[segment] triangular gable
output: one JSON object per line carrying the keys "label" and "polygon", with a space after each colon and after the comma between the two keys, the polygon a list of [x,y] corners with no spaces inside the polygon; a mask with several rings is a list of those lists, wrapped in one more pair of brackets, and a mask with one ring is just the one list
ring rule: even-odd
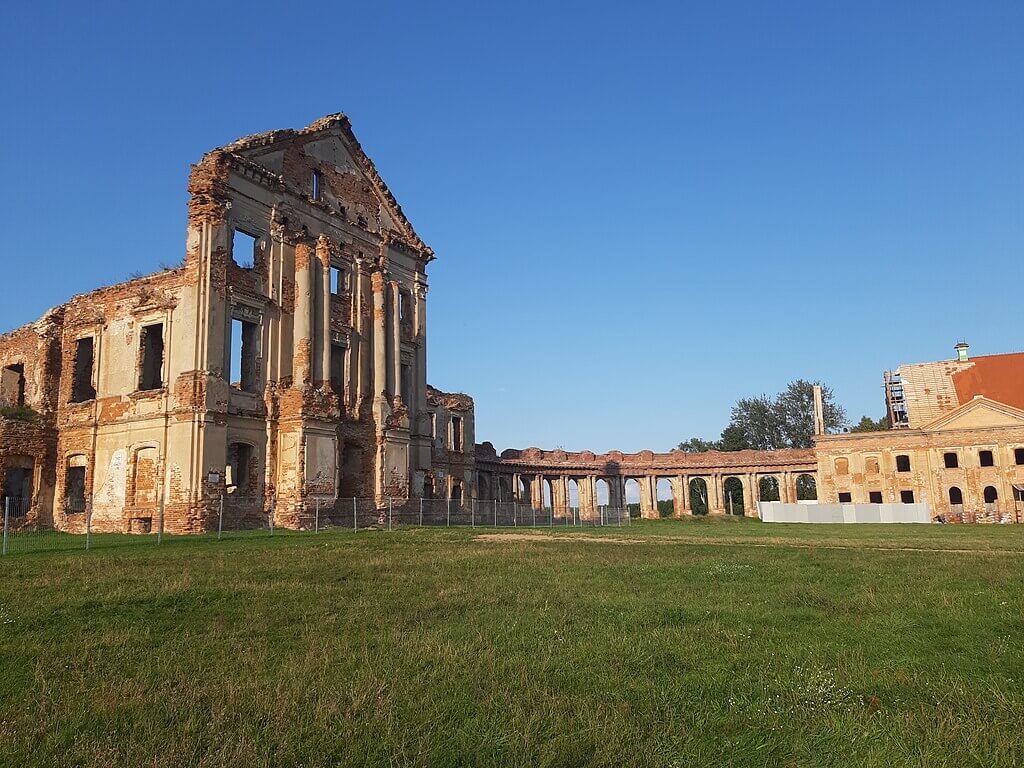
{"label": "triangular gable", "polygon": [[1007,426],[1024,426],[1024,411],[979,395],[965,404],[924,425],[919,429],[932,431]]}
{"label": "triangular gable", "polygon": [[325,117],[300,130],[279,130],[240,139],[224,147],[226,151],[242,156],[283,177],[286,182],[300,190],[306,190],[314,169],[321,173],[322,199],[333,206],[344,205],[350,219],[366,218],[370,222],[380,217],[380,230],[394,232],[409,245],[432,256],[432,251],[420,238],[354,135],[347,117],[341,113]]}

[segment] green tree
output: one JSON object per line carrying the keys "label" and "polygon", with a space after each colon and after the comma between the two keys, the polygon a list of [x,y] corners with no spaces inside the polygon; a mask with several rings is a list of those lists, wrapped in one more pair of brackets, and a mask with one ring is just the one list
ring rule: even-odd
{"label": "green tree", "polygon": [[721,450],[721,445],[720,441],[709,441],[698,437],[694,437],[678,444],[677,449],[689,453],[699,453],[717,450]]}
{"label": "green tree", "polygon": [[890,425],[888,416],[884,416],[876,421],[865,415],[861,419],[855,426],[850,429],[850,432],[855,433],[886,431],[890,429]]}
{"label": "green tree", "polygon": [[[678,445],[679,449],[687,452],[756,450],[775,450],[785,448],[808,448],[813,445],[814,427],[813,389],[819,383],[800,379],[792,382],[774,398],[764,395],[738,400],[732,409],[730,421],[716,442],[694,437]],[[845,411],[835,400],[834,393],[829,387],[822,385],[824,427],[826,432],[838,432],[848,424]]]}

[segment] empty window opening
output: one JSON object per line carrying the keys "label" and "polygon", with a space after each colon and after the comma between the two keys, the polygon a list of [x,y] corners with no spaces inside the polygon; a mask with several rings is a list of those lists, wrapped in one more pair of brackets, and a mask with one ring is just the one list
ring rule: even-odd
{"label": "empty window opening", "polygon": [[463,434],[462,417],[452,417],[451,424],[451,448],[453,451],[460,452],[463,450]]}
{"label": "empty window opening", "polygon": [[3,492],[5,499],[5,504],[9,504],[10,516],[19,517],[26,514],[32,502],[33,492],[34,462],[31,457],[20,457],[16,456],[10,458],[5,472]]}
{"label": "empty window opening", "polygon": [[910,457],[907,455],[896,455],[896,468],[897,472],[911,472],[911,466]]}
{"label": "empty window opening", "polygon": [[431,437],[436,439],[437,435],[437,417],[436,413],[430,413],[430,421]]}
{"label": "empty window opening", "polygon": [[879,504],[883,503],[883,497],[882,492],[878,491],[869,491],[869,502],[875,504]]}
{"label": "empty window opening", "polygon": [[140,345],[141,367],[139,385],[139,390],[153,390],[163,388],[163,378],[162,374],[164,350],[163,325],[159,323],[143,327],[140,337]]}
{"label": "empty window opening", "polygon": [[315,200],[320,200],[321,192],[321,175],[319,171],[313,169],[311,176],[311,188],[312,198]]}
{"label": "empty window opening", "polygon": [[848,503],[852,502],[852,496],[850,492],[840,492],[838,495],[838,499],[840,503]]}
{"label": "empty window opening", "polygon": [[462,484],[458,481],[452,481],[450,498],[460,504],[462,503],[463,495]]}
{"label": "empty window opening", "polygon": [[20,407],[25,405],[25,384],[24,365],[20,363],[5,367],[0,378],[0,404]]}
{"label": "empty window opening", "polygon": [[85,488],[86,466],[68,466],[65,479],[65,508],[67,513],[80,513],[85,511]]}
{"label": "empty window opening", "polygon": [[232,250],[232,258],[236,265],[246,269],[252,269],[255,263],[258,247],[258,237],[239,229],[235,229],[233,233]]}
{"label": "empty window opening", "polygon": [[993,486],[986,486],[983,493],[984,497],[985,504],[992,504],[996,502],[998,498],[998,494],[996,488]]}
{"label": "empty window opening", "polygon": [[228,449],[228,459],[225,470],[225,480],[228,494],[231,494],[248,491],[251,479],[251,466],[253,454],[253,447],[243,443],[232,443]]}
{"label": "empty window opening", "polygon": [[258,392],[257,364],[259,345],[259,328],[258,324],[234,318],[232,322],[229,380],[232,386],[246,392]]}
{"label": "empty window opening", "polygon": [[911,490],[901,490],[900,495],[901,503],[908,504],[914,503],[914,492]]}
{"label": "empty window opening", "polygon": [[990,450],[981,450],[979,453],[979,458],[980,466],[985,467],[990,467],[994,466],[994,453]]}
{"label": "empty window opening", "polygon": [[93,384],[94,342],[92,337],[77,339],[73,370],[71,402],[78,403],[94,399],[96,394]]}
{"label": "empty window opening", "polygon": [[1014,451],[1015,461],[1016,465],[1024,465],[1024,448],[1016,448]]}
{"label": "empty window opening", "polygon": [[945,468],[958,468],[958,455],[954,452],[945,452],[944,455],[944,464]]}
{"label": "empty window opening", "polygon": [[960,488],[954,486],[949,489],[948,496],[950,504],[955,505],[963,505],[963,496]]}
{"label": "empty window opening", "polygon": [[879,462],[877,457],[867,457],[865,460],[865,473],[869,475],[875,475],[879,474]]}
{"label": "empty window opening", "polygon": [[424,479],[423,497],[426,499],[432,499],[434,496],[434,478],[428,475]]}

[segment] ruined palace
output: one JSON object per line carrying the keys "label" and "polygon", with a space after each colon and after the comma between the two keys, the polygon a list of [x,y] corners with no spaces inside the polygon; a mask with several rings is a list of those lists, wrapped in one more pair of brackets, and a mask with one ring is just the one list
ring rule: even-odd
{"label": "ruined palace", "polygon": [[438,501],[450,521],[453,506],[473,520],[481,503],[514,522],[521,510],[549,511],[548,519],[597,520],[632,503],[642,517],[700,514],[758,514],[758,502],[928,503],[934,516],[956,521],[1021,522],[1024,502],[1024,353],[971,357],[962,343],[954,360],[906,366],[884,375],[890,430],[881,432],[816,436],[813,449],[688,453],[503,450],[476,441],[473,398],[441,391],[427,384],[427,269],[435,255],[418,235],[356,139],[347,118],[338,113],[304,128],[253,135],[207,153],[191,170],[185,250],[179,266],[71,298],[35,322],[0,336],[0,497],[15,526],[104,531],[192,533],[228,527],[310,527],[314,518],[353,524],[396,506],[424,511],[424,501]]}
{"label": "ruined palace", "polygon": [[6,406],[0,425],[0,461],[5,497],[15,499],[14,513],[22,523],[80,531],[87,506],[94,530],[150,531],[160,519],[168,532],[209,530],[222,503],[227,524],[302,526],[306,497],[358,497],[369,500],[458,492],[473,485],[472,461],[461,458],[474,441],[472,400],[429,388],[426,381],[427,267],[435,255],[420,238],[357,141],[345,115],[331,115],[301,130],[283,130],[247,137],[207,153],[191,170],[185,251],[180,266],[72,298],[37,321],[0,337],[1,399]]}

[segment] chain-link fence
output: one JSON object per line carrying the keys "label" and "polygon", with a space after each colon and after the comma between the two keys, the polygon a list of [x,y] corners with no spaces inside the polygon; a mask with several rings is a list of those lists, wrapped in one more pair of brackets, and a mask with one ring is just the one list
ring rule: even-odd
{"label": "chain-link fence", "polygon": [[78,509],[66,509],[67,530],[61,530],[42,524],[30,514],[31,500],[8,496],[3,501],[2,555],[160,545],[169,541],[218,540],[267,536],[316,534],[328,530],[393,530],[415,526],[489,528],[571,528],[631,525],[630,509],[602,505],[592,509],[535,507],[528,503],[478,500],[436,499],[309,497],[297,503],[282,504],[272,501],[269,510],[256,514],[240,515],[224,497],[218,499],[213,515],[205,520],[204,532],[176,535],[166,531],[163,506],[154,511],[145,526],[134,526],[135,519],[114,524],[108,519],[95,519],[88,500]]}

